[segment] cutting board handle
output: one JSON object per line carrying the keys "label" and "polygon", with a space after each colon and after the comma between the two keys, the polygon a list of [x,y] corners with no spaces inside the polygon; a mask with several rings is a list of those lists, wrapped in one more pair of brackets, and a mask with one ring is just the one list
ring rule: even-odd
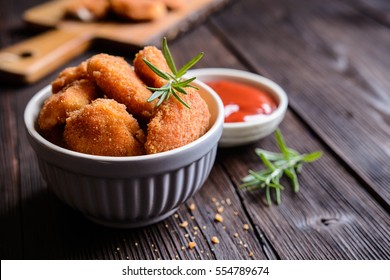
{"label": "cutting board handle", "polygon": [[91,34],[79,31],[79,32],[60,29],[56,29],[44,33],[35,37],[0,50],[0,72],[2,76],[21,82],[28,83],[32,83],[52,72],[70,60],[88,49],[92,40]]}

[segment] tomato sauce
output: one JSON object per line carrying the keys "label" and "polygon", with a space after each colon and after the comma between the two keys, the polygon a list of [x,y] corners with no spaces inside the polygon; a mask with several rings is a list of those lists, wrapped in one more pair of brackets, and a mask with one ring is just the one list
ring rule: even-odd
{"label": "tomato sauce", "polygon": [[222,100],[225,108],[225,122],[246,122],[260,118],[265,115],[271,114],[277,107],[275,100],[266,92],[256,87],[236,82],[225,80],[218,80],[216,81],[206,82],[210,87],[215,90]]}

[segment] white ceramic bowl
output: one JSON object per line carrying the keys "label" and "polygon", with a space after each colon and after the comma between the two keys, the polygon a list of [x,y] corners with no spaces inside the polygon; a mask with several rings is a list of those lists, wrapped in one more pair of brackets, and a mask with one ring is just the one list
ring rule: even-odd
{"label": "white ceramic bowl", "polygon": [[200,89],[200,93],[208,105],[211,113],[211,122],[209,130],[201,137],[193,142],[182,147],[169,151],[151,155],[128,157],[95,156],[76,152],[60,147],[48,141],[40,135],[37,129],[37,118],[44,101],[51,93],[51,87],[47,86],[32,97],[25,109],[24,118],[28,138],[37,156],[41,172],[50,187],[59,198],[72,207],[80,211],[88,218],[103,225],[115,227],[139,227],[155,223],[164,219],[176,211],[178,207],[199,190],[209,175],[215,160],[218,142],[222,133],[223,117],[223,104],[217,94],[205,84],[199,82],[195,85]]}
{"label": "white ceramic bowl", "polygon": [[217,80],[229,80],[257,87],[265,91],[271,95],[277,103],[278,105],[277,109],[269,115],[265,115],[261,118],[252,121],[232,123],[224,123],[222,136],[219,142],[219,147],[232,147],[252,143],[271,134],[278,126],[283,119],[288,105],[288,99],[284,90],[274,82],[262,76],[248,72],[239,70],[222,68],[203,68],[189,71],[187,75],[190,77],[197,77],[197,79],[205,83]]}

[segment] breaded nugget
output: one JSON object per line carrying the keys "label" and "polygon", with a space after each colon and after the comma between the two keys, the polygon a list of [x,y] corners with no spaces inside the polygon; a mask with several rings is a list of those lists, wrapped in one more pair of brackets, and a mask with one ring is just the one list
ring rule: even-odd
{"label": "breaded nugget", "polygon": [[107,156],[132,156],[144,154],[143,141],[144,143],[144,133],[139,127],[137,120],[127,112],[125,106],[112,99],[99,99],[94,100],[91,104],[85,106],[81,109],[72,113],[67,119],[64,134],[64,138],[67,145],[71,150],[89,154]]}
{"label": "breaded nugget", "polygon": [[77,110],[90,103],[94,99],[98,96],[96,84],[89,80],[84,79],[80,80],[77,80],[71,83],[61,91],[57,93],[51,95],[45,102],[40,112],[38,121],[40,129],[44,131],[52,129],[58,125],[64,124],[66,118],[70,112]]}
{"label": "breaded nugget", "polygon": [[148,60],[152,64],[160,70],[164,72],[171,73],[171,71],[161,51],[153,46],[148,46],[143,49],[137,53],[133,61],[134,69],[136,73],[143,81],[147,85],[152,87],[159,88],[166,84],[167,81],[160,77],[151,70],[148,66],[143,60],[144,59]]}
{"label": "breaded nugget", "polygon": [[149,0],[111,0],[111,10],[119,16],[125,19],[133,20],[138,21],[145,21],[154,20],[159,18],[163,16],[167,13],[167,8],[165,4],[161,1]]}
{"label": "breaded nugget", "polygon": [[88,72],[90,75],[109,98],[113,98],[120,103],[126,105],[128,112],[136,116],[145,119],[149,119],[156,103],[157,102],[146,102],[152,93],[147,89],[145,85],[137,76],[131,67],[123,58],[104,54],[99,54],[90,58],[88,65]]}
{"label": "breaded nugget", "polygon": [[110,0],[73,0],[65,7],[66,15],[82,20],[80,21],[88,22],[98,20],[104,18],[107,14],[110,8]]}
{"label": "breaded nugget", "polygon": [[87,61],[83,61],[80,65],[73,67],[69,67],[60,72],[56,79],[52,82],[52,92],[55,93],[59,92],[62,89],[69,84],[76,80],[84,79],[88,78],[87,65]]}
{"label": "breaded nugget", "polygon": [[193,88],[186,88],[187,94],[179,96],[192,108],[189,109],[184,106],[176,99],[172,97],[165,101],[160,106],[156,108],[154,113],[148,125],[147,132],[147,137],[145,145],[146,154],[152,154],[171,150],[187,144],[197,139],[205,133],[209,129],[210,113],[207,104],[201,97],[197,90]]}

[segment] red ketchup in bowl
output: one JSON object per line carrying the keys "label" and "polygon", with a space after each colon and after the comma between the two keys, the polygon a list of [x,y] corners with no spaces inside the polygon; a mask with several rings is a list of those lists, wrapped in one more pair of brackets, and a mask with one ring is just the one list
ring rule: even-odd
{"label": "red ketchup in bowl", "polygon": [[247,122],[261,118],[265,115],[271,114],[277,107],[275,100],[265,91],[253,86],[236,82],[225,80],[217,80],[215,81],[206,82],[211,88],[215,90],[222,100],[225,108],[225,122],[233,123],[236,122]]}

